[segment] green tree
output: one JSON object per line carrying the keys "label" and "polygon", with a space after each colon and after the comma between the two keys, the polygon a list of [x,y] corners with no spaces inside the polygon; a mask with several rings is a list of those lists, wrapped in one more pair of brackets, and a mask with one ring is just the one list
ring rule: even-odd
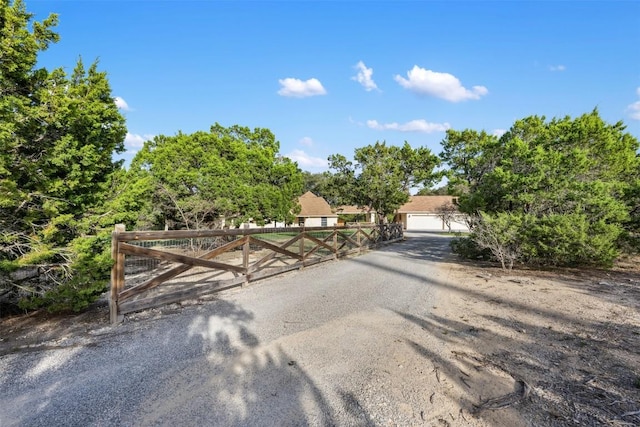
{"label": "green tree", "polygon": [[425,187],[422,188],[415,194],[423,196],[438,195],[457,195],[456,193],[452,194],[448,185],[443,185],[435,188]]}
{"label": "green tree", "polygon": [[[76,266],[82,257],[78,250],[86,246],[71,243],[83,234],[86,214],[104,199],[112,174],[120,168],[120,163],[112,161],[112,153],[122,151],[126,132],[125,123],[114,102],[106,74],[98,71],[96,62],[86,69],[80,60],[69,77],[61,67],[52,71],[37,67],[38,54],[60,39],[53,29],[57,24],[57,17],[54,13],[41,22],[32,22],[33,15],[27,12],[23,1],[0,0],[0,227],[3,231],[0,241],[0,267],[5,272],[21,266],[45,263],[59,267],[56,278],[70,283],[72,277],[76,287],[82,287]],[[14,280],[4,278],[8,286],[17,286]]]}
{"label": "green tree", "polygon": [[199,131],[192,134],[179,133],[171,137],[161,135],[146,143],[133,160],[130,170],[131,177],[141,180],[140,184],[131,186],[128,193],[124,191],[123,198],[151,185],[151,202],[146,204],[147,208],[153,207],[153,212],[146,211],[146,218],[150,218],[155,227],[184,228],[188,229],[221,227],[223,223],[237,225],[250,219],[260,224],[272,221],[292,222],[296,198],[301,192],[303,181],[302,175],[296,164],[278,154],[279,144],[270,130],[257,128],[251,131],[248,127],[234,126],[226,128],[216,123],[208,132]]}
{"label": "green tree", "polygon": [[[631,207],[624,194],[630,194],[632,181],[629,176],[637,176],[638,160],[636,155],[639,145],[637,140],[626,132],[623,123],[607,124],[595,110],[574,119],[567,117],[547,121],[544,117],[534,116],[519,120],[499,139],[475,131],[449,132],[443,144],[445,148],[441,156],[450,166],[451,181],[455,184],[464,183],[465,191],[460,198],[460,207],[463,212],[477,215],[483,212],[483,228],[474,231],[472,237],[480,241],[479,234],[494,226],[493,234],[507,233],[505,239],[511,241],[514,232],[513,226],[506,227],[506,218],[521,226],[518,236],[521,246],[517,251],[520,261],[559,265],[590,264],[609,265],[617,255],[616,246],[628,220]],[[498,215],[509,213],[508,217]]]}
{"label": "green tree", "polygon": [[357,183],[356,172],[353,163],[344,156],[340,154],[333,154],[328,157],[330,168],[334,171],[326,173],[327,180],[322,187],[322,192],[317,195],[322,195],[328,203],[332,206],[348,205],[357,203],[356,188]]}
{"label": "green tree", "polygon": [[341,188],[344,184],[333,179],[332,174],[328,172],[314,173],[303,171],[303,175],[304,183],[302,192],[305,193],[309,190],[316,195],[322,197],[333,207],[345,204],[348,204],[348,202],[343,203],[344,199],[341,195],[342,193]]}
{"label": "green tree", "polygon": [[408,201],[411,188],[419,186],[430,186],[441,176],[433,170],[439,163],[437,156],[433,155],[429,149],[422,147],[413,149],[406,141],[402,147],[392,146],[387,146],[385,142],[375,144],[356,149],[354,156],[354,164],[341,155],[337,154],[329,157],[330,169],[335,171],[331,177],[332,186],[340,196],[341,204],[353,204],[374,209],[381,221],[385,221],[389,215],[394,213],[402,204]]}
{"label": "green tree", "polygon": [[303,194],[309,191],[313,192],[314,194],[319,195],[325,182],[328,179],[324,173],[313,173],[306,171],[302,171],[303,181],[303,188],[302,190]]}
{"label": "green tree", "polygon": [[461,131],[449,129],[442,143],[441,160],[449,166],[446,172],[448,179],[448,193],[458,195],[465,194],[460,203],[465,204],[470,203],[468,211],[477,209],[477,202],[471,199],[475,195],[477,186],[483,182],[485,176],[495,168],[500,153],[499,148],[498,138],[483,131],[479,132],[468,129]]}
{"label": "green tree", "polygon": [[629,188],[625,189],[624,198],[629,209],[629,218],[624,224],[624,232],[621,237],[620,242],[621,249],[626,253],[635,254],[640,253],[640,178],[629,177],[630,183]]}

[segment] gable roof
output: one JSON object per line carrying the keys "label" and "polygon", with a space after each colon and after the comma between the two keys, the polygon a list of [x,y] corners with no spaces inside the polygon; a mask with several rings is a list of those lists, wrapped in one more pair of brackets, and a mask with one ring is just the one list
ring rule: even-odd
{"label": "gable roof", "polygon": [[298,202],[301,207],[301,211],[296,215],[299,217],[308,217],[312,216],[329,217],[338,216],[333,213],[330,206],[323,197],[316,196],[315,194],[310,191],[299,197]]}
{"label": "gable roof", "polygon": [[457,197],[451,196],[411,196],[409,201],[403,205],[398,209],[398,213],[434,213],[445,204],[450,203],[454,204],[454,200]]}

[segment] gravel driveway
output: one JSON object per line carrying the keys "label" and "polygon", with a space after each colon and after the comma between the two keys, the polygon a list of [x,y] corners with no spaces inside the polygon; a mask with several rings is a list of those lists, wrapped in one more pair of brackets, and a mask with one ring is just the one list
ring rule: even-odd
{"label": "gravel driveway", "polygon": [[324,264],[219,294],[216,299],[154,317],[133,317],[121,325],[91,331],[82,337],[67,337],[34,350],[7,354],[0,358],[0,426],[205,425],[217,426],[348,425],[418,425],[429,402],[429,391],[424,389],[424,378],[433,376],[430,358],[438,357],[438,348],[429,348],[419,320],[436,307],[434,283],[446,283],[445,271],[439,272],[438,261],[449,256],[448,237],[422,233],[407,234],[408,240],[359,257]]}

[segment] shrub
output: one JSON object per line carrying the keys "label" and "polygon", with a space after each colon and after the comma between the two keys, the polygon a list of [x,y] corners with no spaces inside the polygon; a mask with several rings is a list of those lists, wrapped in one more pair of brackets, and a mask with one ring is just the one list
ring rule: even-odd
{"label": "shrub", "polygon": [[462,258],[477,260],[487,260],[491,259],[491,251],[488,249],[479,247],[475,241],[470,237],[457,237],[453,239],[450,244],[452,251]]}
{"label": "shrub", "polygon": [[591,223],[584,214],[574,213],[575,214],[550,215],[539,217],[525,216],[524,221],[526,226],[522,228],[523,256],[529,263],[544,265],[563,266],[592,265],[609,267],[618,254],[616,243],[622,230],[618,225],[607,224],[603,221]]}
{"label": "shrub", "polygon": [[512,269],[514,262],[520,258],[522,250],[521,232],[522,224],[522,217],[516,214],[510,213],[499,213],[494,215],[490,215],[482,213],[476,220],[472,230],[471,237],[479,247],[490,251],[494,258],[500,262],[503,269]]}
{"label": "shrub", "polygon": [[73,253],[73,261],[66,272],[58,274],[57,279],[47,285],[47,289],[43,293],[23,298],[18,304],[21,309],[29,310],[43,308],[50,312],[80,311],[86,308],[100,296],[108,287],[110,271],[113,262],[110,255],[110,236],[108,232],[104,232],[97,236],[80,237],[73,240],[70,247]]}

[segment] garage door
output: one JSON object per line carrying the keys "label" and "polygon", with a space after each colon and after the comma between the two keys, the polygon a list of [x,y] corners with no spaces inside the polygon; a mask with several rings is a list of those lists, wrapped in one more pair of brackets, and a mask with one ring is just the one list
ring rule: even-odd
{"label": "garage door", "polygon": [[442,219],[435,215],[419,214],[407,214],[407,230],[430,230],[439,231],[443,230],[443,223]]}

